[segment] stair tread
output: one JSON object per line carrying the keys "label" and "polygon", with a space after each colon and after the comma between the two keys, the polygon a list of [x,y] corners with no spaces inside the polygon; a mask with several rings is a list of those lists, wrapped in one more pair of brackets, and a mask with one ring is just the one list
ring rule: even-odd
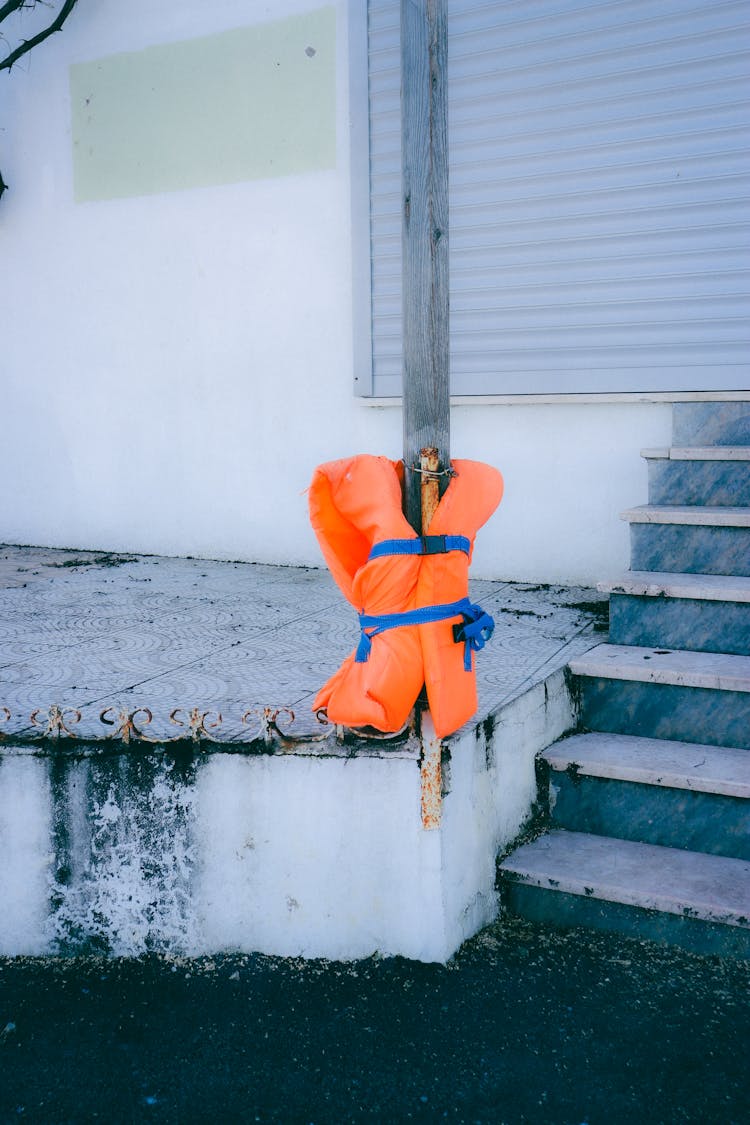
{"label": "stair tread", "polygon": [[735,507],[700,505],[654,505],[646,504],[625,510],[621,514],[622,519],[633,523],[673,524],[699,526],[738,527],[750,527],[750,506],[739,506]]}
{"label": "stair tread", "polygon": [[516,850],[500,864],[501,870],[515,880],[550,890],[606,900],[725,924],[750,927],[750,862],[737,859],[588,834],[555,829]]}
{"label": "stair tread", "polygon": [[604,643],[571,660],[569,666],[574,674],[584,676],[731,691],[750,692],[750,656],[610,644]]}
{"label": "stair tread", "polygon": [[646,596],[741,602],[750,602],[750,577],[642,571],[632,571],[614,580],[598,583],[597,588],[602,594],[622,593]]}
{"label": "stair tread", "polygon": [[600,732],[572,736],[555,743],[541,755],[555,771],[564,771],[574,765],[580,775],[697,791],[750,799],[750,754],[747,750]]}
{"label": "stair tread", "polygon": [[673,447],[651,448],[641,450],[641,456],[646,459],[693,460],[750,461],[750,446],[713,446],[711,447]]}

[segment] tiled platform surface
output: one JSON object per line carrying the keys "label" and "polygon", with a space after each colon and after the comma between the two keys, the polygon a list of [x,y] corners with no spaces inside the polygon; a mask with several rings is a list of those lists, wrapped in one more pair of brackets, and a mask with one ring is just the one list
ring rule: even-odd
{"label": "tiled platform surface", "polygon": [[[480,708],[476,717],[442,746],[412,733],[389,743],[320,726],[311,710],[313,696],[357,642],[357,619],[324,570],[0,548],[0,884],[0,953],[82,952],[95,947],[128,957],[152,950],[194,954],[227,950],[349,959],[379,953],[442,961],[496,915],[495,858],[517,835],[537,799],[535,756],[575,723],[575,707],[562,670],[568,660],[596,644],[595,609],[604,603],[591,591],[477,581],[470,592],[497,619],[495,638],[478,656]],[[45,738],[48,731],[74,734],[78,740]]]}
{"label": "tiled platform surface", "polygon": [[[146,556],[142,557],[0,545],[0,705],[12,713],[1,729],[12,736],[30,731],[29,713],[56,704],[83,712],[75,732],[86,737],[110,734],[98,717],[108,705],[131,710],[148,706],[154,716],[149,732],[176,734],[167,716],[175,707],[221,710],[224,737],[242,739],[241,715],[251,707],[293,708],[297,733],[320,731],[309,709],[318,689],[357,643],[357,618],[325,570]],[[605,605],[600,593],[575,587],[543,587],[505,582],[475,581],[470,595],[496,618],[495,637],[477,657],[480,708],[474,723],[513,700],[597,642],[595,604]]]}

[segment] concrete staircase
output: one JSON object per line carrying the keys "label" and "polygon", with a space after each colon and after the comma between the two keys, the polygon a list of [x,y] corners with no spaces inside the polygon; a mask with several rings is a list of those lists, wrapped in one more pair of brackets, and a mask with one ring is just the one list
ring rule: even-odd
{"label": "concrete staircase", "polygon": [[643,451],[649,468],[649,504],[623,513],[631,528],[631,572],[599,588],[610,595],[610,640],[570,663],[579,695],[581,732],[556,743],[542,755],[544,786],[548,786],[549,828],[541,837],[518,848],[499,865],[501,891],[507,912],[561,924],[583,924],[673,943],[698,952],[750,958],[750,402],[675,404],[672,448]]}

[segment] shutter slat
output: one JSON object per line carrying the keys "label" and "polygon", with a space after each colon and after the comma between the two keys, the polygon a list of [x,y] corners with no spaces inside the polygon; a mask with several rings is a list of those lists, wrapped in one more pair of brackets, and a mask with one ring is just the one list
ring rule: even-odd
{"label": "shutter slat", "polygon": [[[745,1],[710,4],[700,0],[536,1],[533,7],[510,0],[449,0],[449,112],[452,374],[454,394],[639,390],[743,389],[749,384],[747,324],[750,296],[747,124],[750,35]],[[372,0],[369,7],[373,378],[374,394],[398,394],[401,366],[399,0]]]}

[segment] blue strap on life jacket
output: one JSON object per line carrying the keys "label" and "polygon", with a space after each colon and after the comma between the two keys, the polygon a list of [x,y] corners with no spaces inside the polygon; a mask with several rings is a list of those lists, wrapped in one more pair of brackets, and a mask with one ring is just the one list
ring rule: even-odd
{"label": "blue strap on life jacket", "polygon": [[405,612],[377,615],[359,614],[361,634],[354,662],[363,663],[368,660],[371,648],[371,638],[392,628],[433,623],[461,615],[463,621],[452,626],[454,639],[457,643],[464,642],[464,669],[471,672],[471,652],[481,650],[492,635],[494,628],[494,619],[479,606],[471,603],[468,597],[453,603],[421,607]]}
{"label": "blue strap on life jacket", "polygon": [[417,538],[407,539],[395,539],[387,540],[374,544],[368,556],[368,562],[376,558],[397,555],[425,555],[440,554],[456,550],[463,551],[468,557],[472,545],[467,537],[459,535],[425,535]]}
{"label": "blue strap on life jacket", "polygon": [[471,651],[480,651],[493,634],[495,623],[493,618],[478,605],[469,603],[468,609],[463,611],[463,622],[453,625],[453,632],[454,642],[464,642],[464,666],[467,671],[471,671]]}

